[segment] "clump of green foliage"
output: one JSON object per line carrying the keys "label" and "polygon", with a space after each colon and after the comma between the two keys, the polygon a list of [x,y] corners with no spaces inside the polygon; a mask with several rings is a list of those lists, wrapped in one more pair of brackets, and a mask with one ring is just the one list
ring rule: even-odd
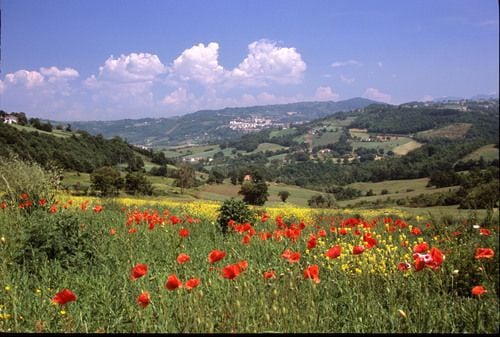
{"label": "clump of green foliage", "polygon": [[326,208],[335,207],[336,203],[334,196],[328,193],[324,195],[320,194],[317,194],[311,197],[308,201],[308,203],[309,207],[316,208]]}
{"label": "clump of green foliage", "polygon": [[104,166],[93,171],[90,177],[92,185],[93,190],[98,193],[102,196],[115,196],[119,194],[119,191],[123,185],[123,180],[121,177],[120,171],[113,167],[108,166]]}
{"label": "clump of green foliage", "polygon": [[[21,160],[16,154],[0,160],[0,198],[13,205],[19,205],[29,201],[32,205],[25,209],[32,210],[41,207],[46,207],[51,204],[55,199],[55,193],[61,182],[62,172],[57,168],[47,169],[35,162]],[[44,202],[40,203],[41,200],[45,200]]]}
{"label": "clump of green foliage", "polygon": [[42,210],[38,210],[30,215],[23,221],[22,236],[16,250],[13,255],[16,263],[25,267],[31,271],[36,272],[38,266],[42,264],[46,261],[51,261],[57,263],[66,269],[73,268],[80,268],[95,262],[98,257],[95,242],[98,242],[97,232],[89,229],[87,224],[82,224],[78,215],[65,212],[52,214]]}
{"label": "clump of green foliage", "polygon": [[220,226],[223,233],[228,233],[228,224],[230,220],[232,220],[238,223],[253,222],[255,217],[255,213],[251,210],[247,204],[241,200],[238,200],[234,198],[229,198],[231,199],[226,199],[218,210],[219,215],[218,216],[217,221]]}

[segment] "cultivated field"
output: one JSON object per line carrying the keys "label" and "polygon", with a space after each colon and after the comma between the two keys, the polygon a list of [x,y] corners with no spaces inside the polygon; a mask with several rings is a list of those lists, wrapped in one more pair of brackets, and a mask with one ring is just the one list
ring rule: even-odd
{"label": "cultivated field", "polygon": [[484,146],[480,148],[463,158],[463,161],[474,160],[480,160],[481,156],[486,161],[490,161],[495,159],[499,159],[499,150],[497,147],[496,149],[494,144],[490,144]]}

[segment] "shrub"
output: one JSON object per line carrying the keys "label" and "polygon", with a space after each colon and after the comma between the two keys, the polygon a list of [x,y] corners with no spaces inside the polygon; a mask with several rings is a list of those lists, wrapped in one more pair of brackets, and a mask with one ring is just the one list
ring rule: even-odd
{"label": "shrub", "polygon": [[226,199],[218,210],[219,215],[217,220],[220,226],[223,233],[227,233],[228,229],[228,221],[232,220],[238,223],[253,222],[255,217],[255,213],[251,210],[247,204],[241,200],[238,200],[234,198],[229,198],[231,199]]}
{"label": "shrub", "polygon": [[22,230],[23,236],[18,251],[14,253],[14,260],[17,264],[25,266],[29,270],[34,272],[40,268],[36,267],[46,260],[58,263],[65,268],[80,268],[93,263],[96,259],[98,255],[94,244],[98,240],[96,231],[89,230],[87,225],[81,224],[78,216],[67,212],[52,214],[40,210],[33,213],[25,219]]}
{"label": "shrub", "polygon": [[253,205],[257,205],[261,206],[265,204],[269,195],[268,188],[267,184],[263,181],[257,182],[246,182],[242,185],[240,190],[237,194],[243,195],[243,200],[248,203]]}
{"label": "shrub", "polygon": [[133,194],[152,195],[153,189],[151,182],[141,173],[137,172],[128,173],[125,178],[125,189],[128,194]]}
{"label": "shrub", "polygon": [[308,201],[308,203],[309,207],[316,208],[328,208],[333,207],[337,204],[336,203],[335,199],[332,194],[325,194],[327,195],[316,194],[318,195],[313,195]]}
{"label": "shrub", "polygon": [[91,186],[95,191],[99,191],[102,196],[109,196],[118,195],[119,191],[123,184],[123,179],[122,179],[119,171],[115,167],[104,166],[93,171],[90,177],[91,182]]}
{"label": "shrub", "polygon": [[279,196],[282,202],[286,202],[286,201],[290,195],[290,192],[289,192],[285,190],[278,192],[278,196]]}
{"label": "shrub", "polygon": [[[5,200],[13,205],[23,205],[30,201],[32,205],[23,209],[29,211],[41,207],[49,207],[55,201],[55,193],[61,182],[62,172],[57,168],[45,169],[38,163],[21,160],[17,155],[13,155],[0,161],[0,192],[1,199]],[[45,203],[40,204],[40,200],[45,200]],[[1,192],[5,192],[2,197]]]}

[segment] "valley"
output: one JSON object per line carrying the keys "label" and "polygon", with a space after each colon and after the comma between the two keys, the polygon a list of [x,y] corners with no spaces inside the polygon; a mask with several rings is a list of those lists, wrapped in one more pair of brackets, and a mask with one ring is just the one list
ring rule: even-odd
{"label": "valley", "polygon": [[[150,186],[148,193],[153,197],[167,197],[182,200],[210,200],[220,202],[230,197],[238,198],[244,175],[258,175],[268,184],[266,205],[282,204],[278,192],[286,190],[289,195],[287,203],[303,206],[319,207],[310,202],[319,196],[333,198],[335,207],[413,206],[418,207],[458,205],[466,196],[463,179],[471,169],[498,169],[498,100],[451,103],[389,105],[371,104],[345,111],[337,111],[326,115],[325,108],[333,104],[299,103],[292,107],[300,112],[290,113],[290,105],[197,112],[183,117],[184,122],[169,120],[168,135],[188,126],[202,128],[209,123],[222,123],[217,117],[226,116],[234,128],[228,128],[235,135],[218,138],[213,133],[205,132],[213,142],[196,142],[193,137],[188,141],[157,142],[152,146],[143,145],[156,136],[151,133],[142,134],[137,130],[148,126],[152,129],[168,120],[127,120],[102,123],[101,130],[107,133],[107,139],[100,133],[93,136],[84,130],[76,129],[77,123],[60,123],[50,131],[39,130],[30,125],[3,126],[4,156],[10,151],[42,162],[50,158],[65,170],[61,185],[69,193],[78,195],[96,193],[91,174],[101,165],[115,166],[124,181],[134,172],[144,177]],[[237,118],[241,121],[251,117],[235,117],[235,112],[267,111],[268,115],[263,113],[256,119],[260,126],[251,131],[235,126],[250,125],[233,123]],[[191,169],[189,181],[179,186],[179,173],[182,166]],[[498,184],[498,178],[482,178],[482,187]],[[12,137],[25,137],[17,145],[25,144],[25,149],[11,146]],[[455,173],[443,183],[441,176],[451,169]],[[296,121],[286,125],[273,123],[294,117]],[[314,111],[322,117],[305,121],[305,116],[314,115]],[[354,99],[350,103],[370,103]],[[89,122],[86,128],[93,131],[93,124]],[[137,144],[129,143],[128,138],[136,139]],[[58,140],[68,139],[64,144],[59,145]],[[125,196],[126,192],[122,190],[118,194]],[[110,154],[103,157],[102,150]],[[85,149],[85,155],[80,154]]]}

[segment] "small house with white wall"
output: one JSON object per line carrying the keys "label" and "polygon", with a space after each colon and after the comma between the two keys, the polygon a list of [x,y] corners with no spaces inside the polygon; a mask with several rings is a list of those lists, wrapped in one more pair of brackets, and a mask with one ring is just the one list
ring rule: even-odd
{"label": "small house with white wall", "polygon": [[18,122],[18,117],[13,115],[6,115],[3,119],[4,124],[17,124]]}

